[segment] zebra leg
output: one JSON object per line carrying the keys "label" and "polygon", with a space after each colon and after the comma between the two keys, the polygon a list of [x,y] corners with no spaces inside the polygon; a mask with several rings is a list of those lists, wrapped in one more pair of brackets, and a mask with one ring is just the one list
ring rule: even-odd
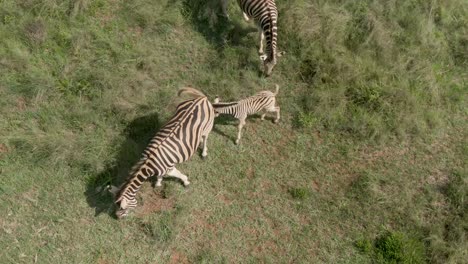
{"label": "zebra leg", "polygon": [[274,108],[276,113],[276,120],[275,118],[274,123],[278,123],[280,118],[280,107],[278,106]]}
{"label": "zebra leg", "polygon": [[158,187],[162,186],[162,183],[163,175],[157,175],[156,178],[157,176],[156,186]]}
{"label": "zebra leg", "polygon": [[187,176],[183,174],[174,167],[168,171],[167,174],[169,176],[171,176],[179,179],[183,182],[184,186],[186,186],[190,184],[190,183]]}
{"label": "zebra leg", "polygon": [[248,15],[244,12],[243,13],[244,20],[248,22],[250,19]]}
{"label": "zebra leg", "polygon": [[263,112],[263,115],[262,113],[261,117],[262,122],[265,118],[266,114],[266,112]]}
{"label": "zebra leg", "polygon": [[259,43],[260,41],[259,47],[259,51],[258,49],[259,54],[263,54],[264,52],[263,46],[264,38],[264,36],[265,38],[264,33],[260,26],[259,29]]}
{"label": "zebra leg", "polygon": [[236,138],[235,144],[239,144],[241,137],[241,133],[242,129],[245,124],[245,118],[243,118],[239,119],[240,122],[238,126],[238,131],[237,140]]}
{"label": "zebra leg", "polygon": [[208,135],[204,135],[203,137],[202,135],[203,141],[203,147],[202,154],[202,158],[206,158],[208,149],[207,147],[207,143]]}
{"label": "zebra leg", "polygon": [[[280,107],[278,106],[273,106],[265,110],[268,112],[275,112],[276,114],[276,119],[274,119],[273,123],[278,123],[278,122],[280,118]],[[264,114],[261,116],[263,117],[266,115]]]}

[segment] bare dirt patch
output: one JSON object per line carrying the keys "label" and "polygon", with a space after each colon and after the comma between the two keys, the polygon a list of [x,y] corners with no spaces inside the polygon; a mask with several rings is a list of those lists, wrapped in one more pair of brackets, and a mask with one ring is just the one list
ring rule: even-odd
{"label": "bare dirt patch", "polygon": [[174,209],[175,205],[175,198],[164,198],[161,190],[157,191],[148,191],[142,194],[142,199],[143,201],[136,215],[140,217],[157,212],[169,211]]}
{"label": "bare dirt patch", "polygon": [[27,102],[26,101],[23,97],[19,97],[16,101],[16,106],[18,110],[23,111],[26,109]]}
{"label": "bare dirt patch", "polygon": [[173,251],[169,260],[169,264],[184,264],[189,263],[188,259],[186,255],[182,253],[177,251]]}
{"label": "bare dirt patch", "polygon": [[9,152],[9,150],[6,145],[2,144],[0,144],[0,154]]}

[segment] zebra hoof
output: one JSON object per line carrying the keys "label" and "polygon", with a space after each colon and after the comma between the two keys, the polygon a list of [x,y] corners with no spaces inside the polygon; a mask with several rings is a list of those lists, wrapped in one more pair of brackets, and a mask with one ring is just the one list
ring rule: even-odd
{"label": "zebra hoof", "polygon": [[190,185],[190,182],[188,181],[184,181],[186,182],[183,182],[184,187],[188,187],[186,186]]}
{"label": "zebra hoof", "polygon": [[273,121],[275,124],[279,123],[279,121],[280,120],[276,119]]}

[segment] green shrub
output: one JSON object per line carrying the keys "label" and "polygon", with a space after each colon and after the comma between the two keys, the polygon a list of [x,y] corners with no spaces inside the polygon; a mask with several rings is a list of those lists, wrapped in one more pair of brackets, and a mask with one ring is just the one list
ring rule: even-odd
{"label": "green shrub", "polygon": [[353,104],[372,110],[377,110],[381,107],[382,103],[382,91],[378,86],[374,85],[364,85],[362,86],[356,86],[348,87],[346,94],[347,96]]}
{"label": "green shrub", "polygon": [[356,241],[356,246],[361,252],[362,253],[367,254],[371,254],[373,249],[373,246],[371,241],[367,239],[363,238]]}
{"label": "green shrub", "polygon": [[297,117],[297,124],[299,127],[308,128],[312,128],[320,121],[312,114],[314,113],[310,113],[300,112]]}
{"label": "green shrub", "polygon": [[310,195],[310,191],[308,189],[302,188],[292,188],[288,190],[289,194],[291,195],[293,199],[299,200],[303,200],[307,199]]}
{"label": "green shrub", "polygon": [[407,263],[409,264],[426,263],[426,255],[424,243],[422,242],[411,234],[406,234],[402,232],[386,231],[384,233],[375,239],[374,243],[372,243],[367,239],[360,239],[356,241],[356,247],[364,254],[368,255],[375,263]]}

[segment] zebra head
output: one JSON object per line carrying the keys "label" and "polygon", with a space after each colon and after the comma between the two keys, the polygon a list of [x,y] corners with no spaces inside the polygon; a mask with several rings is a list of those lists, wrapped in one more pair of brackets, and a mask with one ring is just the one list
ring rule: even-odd
{"label": "zebra head", "polygon": [[116,216],[119,220],[120,219],[128,215],[129,211],[137,206],[137,201],[135,198],[131,199],[125,198],[127,197],[123,197],[118,201],[116,203],[118,207],[118,208],[116,211]]}
{"label": "zebra head", "polygon": [[263,62],[264,68],[264,73],[266,76],[270,76],[272,72],[273,69],[277,63],[277,57],[280,57],[285,54],[285,51],[281,51],[272,56],[272,55],[269,56],[265,55],[261,55],[260,58]]}
{"label": "zebra head", "polygon": [[137,201],[134,197],[130,198],[126,197],[128,196],[123,194],[118,195],[119,190],[120,188],[113,186],[108,186],[108,191],[115,197],[117,194],[116,205],[119,207],[116,211],[116,215],[118,219],[120,219],[128,215],[130,209],[134,209],[137,205]]}
{"label": "zebra head", "polygon": [[277,62],[276,63],[276,59],[268,61],[266,59],[264,62],[264,73],[266,76],[270,76],[273,69]]}

